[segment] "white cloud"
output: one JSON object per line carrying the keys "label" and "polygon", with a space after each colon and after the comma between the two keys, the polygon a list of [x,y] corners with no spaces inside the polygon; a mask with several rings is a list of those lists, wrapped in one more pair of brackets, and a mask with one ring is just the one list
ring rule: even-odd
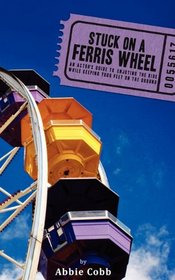
{"label": "white cloud", "polygon": [[[30,229],[29,224],[29,219],[30,215],[28,214],[23,214],[16,217],[16,218],[7,229],[4,230],[1,234],[1,240],[7,241],[12,240],[16,238],[25,238],[26,240],[27,233],[28,235]],[[13,226],[13,231],[12,230],[11,226],[12,228]],[[11,233],[13,232],[13,234]]]}
{"label": "white cloud", "polygon": [[151,174],[150,178],[151,178],[155,187],[159,188],[159,189],[165,185],[165,176],[167,171],[166,168],[166,164],[165,166],[164,162],[159,162],[158,164],[157,162],[155,166],[155,163],[152,163],[151,168]]}
{"label": "white cloud", "polygon": [[16,280],[20,279],[21,275],[22,277],[22,272],[20,268],[12,266],[9,266],[5,268],[1,271],[0,276],[0,280]]}
{"label": "white cloud", "polygon": [[113,174],[117,176],[118,175],[121,173],[121,168],[116,168],[113,173]]}
{"label": "white cloud", "polygon": [[[5,267],[0,273],[0,280],[20,280],[22,276],[22,270],[20,268],[16,267],[13,266],[13,265],[9,265]],[[44,280],[44,278],[41,273],[37,273],[36,278],[35,280]]]}
{"label": "white cloud", "polygon": [[140,227],[138,237],[142,239],[142,244],[137,248],[133,248],[130,259],[125,280],[159,280],[164,279],[171,280],[175,280],[175,268],[171,270],[168,266],[170,247],[171,244],[168,231],[165,227],[160,228],[158,231],[150,225],[145,225]]}
{"label": "white cloud", "polygon": [[128,146],[129,144],[129,139],[127,135],[123,132],[122,132],[118,135],[116,143],[116,153],[117,155],[121,155],[122,152],[124,148]]}
{"label": "white cloud", "polygon": [[[132,252],[130,258],[125,279],[126,280],[175,280],[175,268],[170,268],[168,264],[169,260],[169,255],[171,248],[171,244],[170,235],[165,226],[164,226],[157,230],[157,229],[149,224],[146,224],[139,227],[137,235],[135,238],[136,244],[140,243],[140,245],[136,247],[133,246]],[[0,280],[15,280],[20,279],[22,273],[20,268],[15,268],[11,265],[7,266],[7,264],[0,273]],[[44,279],[41,273],[37,273],[36,280],[42,280]]]}

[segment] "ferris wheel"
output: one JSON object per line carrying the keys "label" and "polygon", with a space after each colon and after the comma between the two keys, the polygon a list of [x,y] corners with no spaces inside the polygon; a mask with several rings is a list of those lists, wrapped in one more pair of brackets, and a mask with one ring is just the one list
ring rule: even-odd
{"label": "ferris wheel", "polygon": [[[27,108],[28,112],[31,117],[31,121],[33,137],[36,148],[37,158],[38,171],[38,175],[37,182],[35,182],[30,186],[20,191],[13,195],[9,193],[3,188],[0,189],[8,198],[0,207],[1,213],[12,212],[5,220],[0,226],[1,231],[13,220],[17,217],[26,206],[35,198],[37,207],[35,207],[35,215],[34,213],[32,228],[28,247],[27,254],[26,262],[22,265],[17,262],[7,255],[2,251],[0,251],[1,256],[6,258],[22,268],[24,271],[23,275],[23,279],[35,279],[40,251],[41,244],[43,236],[43,232],[45,217],[47,194],[48,181],[47,177],[47,155],[45,139],[41,117],[35,101],[32,95],[27,87],[16,77],[12,74],[8,72],[1,68],[0,73],[0,77],[3,82],[11,89],[20,95],[24,100],[24,101],[15,114],[10,116],[4,123],[1,127],[1,133],[15,120],[23,110]],[[0,159],[7,158],[4,164],[1,168],[1,174],[11,162],[13,158],[18,151],[20,147],[16,147]],[[14,204],[15,201],[17,205],[10,208],[11,204]],[[21,203],[21,198],[23,200]]]}
{"label": "ferris wheel", "polygon": [[[7,152],[0,160],[4,162],[0,170],[1,175],[7,169],[22,145],[25,151],[25,171],[32,177],[33,181],[31,185],[14,193],[10,193],[7,187],[1,187],[0,192],[7,197],[0,205],[0,214],[4,219],[0,226],[0,233],[20,215],[26,206],[33,204],[33,212],[31,216],[32,225],[26,252],[26,261],[22,264],[0,249],[0,255],[22,269],[22,280],[36,279],[37,270],[42,272],[46,279],[60,279],[53,276],[58,267],[62,269],[70,269],[70,273],[80,271],[81,263],[77,263],[78,258],[86,259],[87,265],[82,268],[87,272],[89,266],[110,268],[116,279],[122,279],[125,274],[130,252],[132,240],[129,229],[125,226],[115,217],[118,205],[119,196],[110,189],[105,171],[100,161],[101,141],[91,128],[92,122],[92,115],[80,104],[72,98],[54,99],[48,97],[48,84],[35,72],[33,76],[37,86],[28,82],[28,76],[21,71],[7,71],[0,68],[0,78],[3,83],[3,94],[0,100],[1,112],[1,124],[0,131],[1,137],[14,147],[11,151]],[[80,229],[74,228],[75,224],[85,231],[88,225],[89,235],[84,236]],[[102,250],[100,245],[105,244],[111,248],[111,253],[106,249]],[[104,236],[99,236],[98,232],[108,227]],[[76,236],[76,230],[80,230],[80,234]],[[120,267],[114,268],[116,264],[120,263]],[[69,237],[74,230],[73,237]],[[13,137],[19,133],[19,137]]]}

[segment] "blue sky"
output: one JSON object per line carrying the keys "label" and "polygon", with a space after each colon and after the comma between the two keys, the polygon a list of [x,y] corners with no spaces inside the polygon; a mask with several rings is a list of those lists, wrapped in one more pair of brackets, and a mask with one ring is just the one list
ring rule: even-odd
{"label": "blue sky", "polygon": [[[174,15],[175,5],[174,0],[120,1],[111,0],[107,1],[93,0],[84,1],[50,1],[32,0],[28,2],[18,0],[11,2],[2,0],[1,7],[0,27],[1,31],[0,42],[0,65],[7,69],[33,68],[51,83],[51,97],[73,96],[93,113],[93,129],[101,138],[103,145],[101,159],[107,173],[111,188],[120,195],[119,210],[119,219],[131,228],[134,239],[131,257],[126,278],[128,280],[175,280],[175,227],[174,223],[175,179],[175,131],[174,127],[175,111],[175,103],[171,102],[149,99],[92,90],[61,86],[58,78],[52,76],[56,62],[56,53],[59,29],[59,22],[68,18],[70,13],[99,17],[164,27],[175,28],[175,19]],[[26,237],[30,228],[30,206],[20,217],[0,235],[0,250],[5,248],[6,252],[20,260],[24,258],[24,250],[26,242]],[[15,159],[14,163],[1,177],[1,185],[12,191],[28,186],[31,180],[23,171],[23,152],[21,151]],[[20,272],[14,269],[12,273],[9,263],[0,258],[0,280],[9,279],[16,279]],[[1,140],[1,146],[0,157],[11,148]],[[15,172],[17,164],[19,172]]]}

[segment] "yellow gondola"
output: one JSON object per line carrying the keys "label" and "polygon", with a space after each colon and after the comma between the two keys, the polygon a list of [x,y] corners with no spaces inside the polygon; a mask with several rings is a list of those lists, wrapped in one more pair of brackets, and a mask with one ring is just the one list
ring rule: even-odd
{"label": "yellow gondola", "polygon": [[[92,122],[92,115],[76,101],[72,98],[66,99],[44,99],[39,105],[39,107],[43,122],[46,139],[48,156],[48,169],[49,171],[48,180],[51,185],[55,184],[59,178],[76,177],[98,177],[98,168],[101,149],[101,142],[97,135],[91,130],[90,126]],[[30,176],[35,180],[37,177],[36,154],[33,139],[31,135],[29,117],[27,116],[21,121],[22,133],[22,142],[25,148],[25,169]]]}

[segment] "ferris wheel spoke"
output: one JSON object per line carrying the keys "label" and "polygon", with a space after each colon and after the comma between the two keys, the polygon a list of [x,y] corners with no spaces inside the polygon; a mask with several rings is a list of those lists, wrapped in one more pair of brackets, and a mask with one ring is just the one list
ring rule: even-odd
{"label": "ferris wheel spoke", "polygon": [[19,200],[19,199],[30,193],[31,191],[35,190],[37,186],[37,182],[35,182],[30,185],[30,186],[23,190],[18,191],[13,194],[11,194],[4,189],[5,188],[0,187],[0,192],[5,193],[3,194],[7,195],[7,199],[4,200],[4,201],[0,203],[0,212],[1,214],[1,210],[5,209],[7,207],[13,203],[15,202],[19,204],[19,205],[23,205],[25,203]]}
{"label": "ferris wheel spoke", "polygon": [[46,142],[43,127],[42,120],[35,100],[29,90],[22,81],[15,76],[11,73],[1,68],[0,69],[0,79],[5,82],[9,86],[11,90],[16,92],[23,97],[27,104],[28,111],[31,121],[32,134],[33,136],[35,149],[36,153],[36,157],[38,169],[38,173],[37,180],[38,178],[37,188],[24,202],[24,203],[13,212],[0,227],[0,230],[2,230],[19,214],[20,214],[23,209],[36,197],[35,203],[36,205],[34,213],[31,233],[28,248],[25,268],[24,270],[23,279],[27,280],[30,279],[34,279],[36,275],[40,253],[41,248],[41,244],[43,236],[45,217],[47,198],[48,179],[47,156]]}
{"label": "ferris wheel spoke", "polygon": [[9,118],[0,128],[0,134],[11,124],[22,111],[26,108],[27,104],[27,102],[23,103],[25,104],[22,104],[18,111]]}
{"label": "ferris wheel spoke", "polygon": [[2,256],[3,257],[17,266],[22,269],[24,269],[24,267],[25,265],[20,263],[13,258],[8,255],[5,253],[4,254],[4,250],[0,250],[0,256]]}
{"label": "ferris wheel spoke", "polygon": [[24,202],[21,206],[20,206],[5,220],[0,226],[0,231],[3,231],[17,216],[18,215],[32,202],[36,195],[36,191],[34,191]]}
{"label": "ferris wheel spoke", "polygon": [[0,158],[0,162],[4,160],[6,158],[5,162],[3,164],[0,168],[0,176],[8,166],[9,164],[15,156],[19,150],[20,148],[21,147],[16,147],[9,152]]}

